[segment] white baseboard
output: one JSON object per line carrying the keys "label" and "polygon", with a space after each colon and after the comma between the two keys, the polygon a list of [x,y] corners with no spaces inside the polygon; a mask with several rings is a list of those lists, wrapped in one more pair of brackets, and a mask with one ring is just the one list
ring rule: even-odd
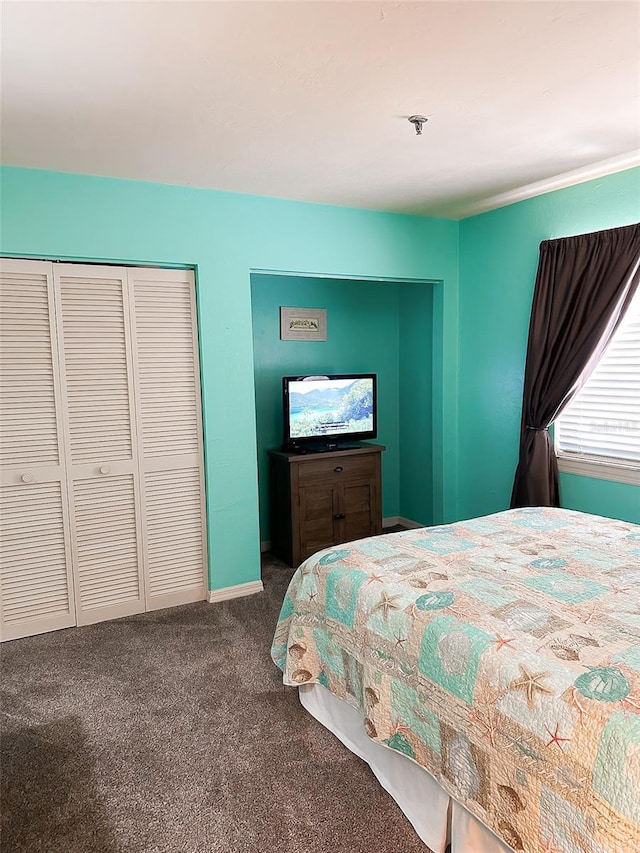
{"label": "white baseboard", "polygon": [[383,528],[397,525],[401,525],[408,529],[415,529],[424,527],[424,524],[411,520],[401,516],[394,516],[392,517],[383,518]]}
{"label": "white baseboard", "polygon": [[261,553],[263,553],[271,550],[271,541],[269,540],[263,540],[260,544],[260,549]]}
{"label": "white baseboard", "polygon": [[261,580],[250,582],[235,585],[215,590],[209,590],[207,594],[207,602],[214,603],[239,597],[242,597],[262,592],[264,588]]}

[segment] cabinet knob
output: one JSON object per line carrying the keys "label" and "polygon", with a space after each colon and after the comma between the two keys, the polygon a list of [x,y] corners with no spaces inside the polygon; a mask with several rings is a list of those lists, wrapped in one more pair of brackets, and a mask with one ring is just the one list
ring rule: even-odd
{"label": "cabinet knob", "polygon": [[345,518],[346,517],[345,513],[338,513],[340,514],[335,514],[334,517],[335,520],[340,520]]}
{"label": "cabinet knob", "polygon": [[343,470],[343,466],[337,466],[333,469],[335,473],[341,473]]}
{"label": "cabinet knob", "polygon": [[110,473],[110,466],[104,465],[99,468],[99,472],[104,475],[106,475]]}
{"label": "cabinet knob", "polygon": [[35,477],[31,474],[26,473],[21,476],[21,481],[24,483],[29,483],[33,482],[34,478]]}

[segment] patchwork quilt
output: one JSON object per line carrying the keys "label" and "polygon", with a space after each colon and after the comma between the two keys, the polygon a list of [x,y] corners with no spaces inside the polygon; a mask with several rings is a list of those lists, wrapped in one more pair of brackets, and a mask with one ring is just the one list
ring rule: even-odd
{"label": "patchwork quilt", "polygon": [[531,853],[638,853],[640,849],[640,526],[555,508],[526,508],[448,525],[373,537],[320,552],[305,561],[293,577],[282,607],[271,654],[289,686],[315,681],[360,710],[368,737],[415,760],[515,851]]}

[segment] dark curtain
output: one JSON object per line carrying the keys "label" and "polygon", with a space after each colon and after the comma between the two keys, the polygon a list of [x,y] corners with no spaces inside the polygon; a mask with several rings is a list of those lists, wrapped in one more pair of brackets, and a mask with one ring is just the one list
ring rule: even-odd
{"label": "dark curtain", "polygon": [[559,506],[558,465],[548,428],[584,383],[598,362],[634,295],[640,279],[640,224],[572,237],[542,242],[533,300],[525,370],[519,459],[511,499],[511,507],[532,506]]}

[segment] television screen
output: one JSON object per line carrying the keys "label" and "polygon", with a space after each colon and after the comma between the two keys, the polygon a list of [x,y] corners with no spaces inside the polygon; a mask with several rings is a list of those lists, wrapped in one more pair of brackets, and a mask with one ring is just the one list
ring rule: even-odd
{"label": "television screen", "polygon": [[285,443],[292,444],[314,440],[338,441],[347,438],[376,438],[376,378],[374,374],[342,374],[329,376],[289,377],[283,378],[285,415]]}

